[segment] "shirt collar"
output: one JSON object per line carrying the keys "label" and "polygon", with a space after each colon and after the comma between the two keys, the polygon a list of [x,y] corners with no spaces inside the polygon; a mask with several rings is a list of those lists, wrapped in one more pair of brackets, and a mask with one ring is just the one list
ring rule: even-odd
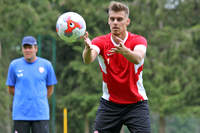
{"label": "shirt collar", "polygon": [[[123,41],[123,45],[125,43],[128,37],[128,32],[126,30],[126,35],[124,40]],[[112,34],[111,36],[111,41],[115,46],[118,45],[117,42],[116,44],[112,37]]]}

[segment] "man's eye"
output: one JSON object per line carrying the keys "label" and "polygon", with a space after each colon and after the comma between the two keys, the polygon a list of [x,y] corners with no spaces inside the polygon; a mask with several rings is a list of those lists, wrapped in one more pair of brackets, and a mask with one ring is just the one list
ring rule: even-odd
{"label": "man's eye", "polygon": [[110,18],[111,22],[112,21],[116,20],[114,18]]}
{"label": "man's eye", "polygon": [[123,18],[118,18],[117,21],[119,21],[119,22],[123,20]]}

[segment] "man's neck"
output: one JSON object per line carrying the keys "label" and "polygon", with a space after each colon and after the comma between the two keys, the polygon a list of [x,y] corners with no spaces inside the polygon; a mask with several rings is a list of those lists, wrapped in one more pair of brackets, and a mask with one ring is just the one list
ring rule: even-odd
{"label": "man's neck", "polygon": [[[124,34],[116,35],[115,35],[113,36],[117,36],[118,37],[124,41],[126,41],[126,40],[128,36],[128,32],[127,30]],[[116,40],[116,38],[112,36],[111,37],[113,41],[117,44],[118,44],[118,40]]]}
{"label": "man's neck", "polygon": [[[114,35],[115,36],[116,36],[123,40],[124,40],[126,36],[126,32],[122,33],[124,34]],[[114,41],[116,41],[115,38]]]}
{"label": "man's neck", "polygon": [[31,63],[35,61],[37,58],[37,56],[32,58],[26,59],[25,58],[26,61]]}

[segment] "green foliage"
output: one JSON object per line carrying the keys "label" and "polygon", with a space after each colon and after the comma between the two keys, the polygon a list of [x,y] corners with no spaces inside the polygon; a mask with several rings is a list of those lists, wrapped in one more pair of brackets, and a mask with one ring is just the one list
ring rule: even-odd
{"label": "green foliage", "polygon": [[[72,43],[66,43],[59,38],[55,31],[55,27],[58,16],[67,11],[73,11],[78,13],[83,16],[86,22],[90,38],[103,34],[109,33],[109,27],[107,23],[107,7],[110,1],[90,0],[44,0],[40,1],[36,0],[0,0],[0,19],[0,42],[2,46],[2,56],[0,60],[0,101],[1,107],[0,117],[4,124],[9,124],[10,114],[6,112],[9,110],[9,105],[11,101],[5,85],[7,70],[10,61],[14,58],[22,56],[20,46],[23,35],[31,35],[42,38],[42,56],[51,60],[51,38],[56,39],[57,52],[56,73],[58,80],[58,84],[56,87],[57,115],[57,131],[62,133],[62,108],[67,107],[69,111],[69,132],[79,133],[85,130],[85,123],[88,119],[91,129],[98,105],[100,96],[102,95],[102,76],[96,60],[95,63],[88,65],[83,64],[82,57],[82,52],[84,45],[82,40]],[[200,61],[199,55],[200,53],[200,21],[199,17],[200,7],[199,0],[182,1],[178,0],[178,4],[176,5],[167,0],[132,0],[125,0],[124,2],[129,6],[131,23],[128,27],[128,31],[142,35],[147,38],[148,44],[147,55],[145,60],[143,77],[145,86],[149,100],[151,112],[157,113],[160,116],[168,116],[169,119],[179,114],[191,114],[196,116],[200,115],[199,107],[200,103],[199,65]],[[169,130],[175,132],[185,125],[187,125],[187,129],[180,130],[183,132],[188,132],[188,129],[193,129],[192,124],[188,125],[191,121],[182,121],[177,118],[171,121],[177,123],[175,127],[170,126]],[[7,128],[3,128],[2,124],[0,124],[2,131],[9,132]],[[154,124],[152,127],[156,127]]]}
{"label": "green foliage", "polygon": [[5,83],[6,82],[5,77],[6,77],[6,73],[7,71],[3,68],[6,68],[6,65],[1,62],[3,61],[0,57],[0,109],[1,107],[0,116],[1,120],[0,125],[1,131],[4,132],[9,132],[11,128],[10,123],[11,125],[11,119],[10,114],[11,102],[10,104],[11,100],[8,98],[10,98],[8,94],[8,89]]}
{"label": "green foliage", "polygon": [[[99,71],[95,71],[93,67],[98,68],[97,64],[89,65],[84,65],[79,56],[77,60],[75,60],[71,61],[68,65],[64,67],[63,71],[62,71],[58,86],[58,88],[62,88],[62,93],[58,93],[58,97],[60,97],[58,102],[60,106],[57,106],[62,109],[62,108],[67,107],[69,111],[69,119],[73,119],[73,121],[80,121],[79,122],[79,124],[84,124],[84,120],[86,119],[93,120],[95,117],[97,107],[99,98],[101,93],[101,75],[99,75]],[[84,129],[83,127],[75,128],[73,127],[77,127],[76,122],[74,124],[72,121],[72,124],[70,124],[69,132],[79,132]]]}
{"label": "green foliage", "polygon": [[[191,113],[189,116],[190,116],[190,119],[188,119],[188,115],[180,114],[176,115],[168,116],[165,116],[166,125],[165,132],[168,133],[188,133],[190,132],[195,133],[199,133],[200,129],[199,126],[200,122],[199,117],[193,117]],[[159,116],[155,114],[153,114],[151,115],[152,119],[151,117],[151,122],[155,124],[152,125],[152,132],[155,133],[159,133],[159,126],[157,125],[160,125],[159,120]]]}
{"label": "green foliage", "polygon": [[[153,85],[151,88],[157,88],[150,91],[150,97],[153,97],[150,101],[152,105],[152,109],[157,112],[159,108],[159,113],[165,115],[169,115],[174,113],[174,108],[176,111],[176,113],[180,111],[182,112],[185,104],[186,99],[189,95],[188,91],[191,91],[191,88],[198,88],[198,76],[193,76],[195,75],[190,73],[195,70],[196,66],[192,63],[197,63],[194,59],[199,50],[195,49],[190,49],[193,43],[191,37],[186,33],[182,31],[176,31],[169,27],[167,27],[162,29],[155,32],[154,34],[154,38],[151,39],[152,46],[149,47],[149,51],[147,57],[148,59],[148,55],[151,56],[151,63],[147,64],[147,70],[149,66],[154,73],[150,73],[145,75],[147,79],[153,79],[150,81],[146,81],[145,83]],[[190,92],[190,94],[194,94],[197,92]],[[151,55],[152,51],[154,53]],[[172,104],[174,102],[177,104]]]}
{"label": "green foliage", "polygon": [[[70,125],[69,126],[69,132],[80,132],[84,130],[84,126],[77,126],[79,125],[83,125],[86,118],[90,119],[88,120],[92,120],[94,119],[97,106],[98,103],[96,102],[99,96],[97,95],[93,95],[80,92],[72,91],[74,92],[72,92],[61,99],[57,102],[60,103],[57,105],[61,108],[67,107],[69,113],[68,117]],[[80,128],[75,128],[75,127],[79,127]]]}

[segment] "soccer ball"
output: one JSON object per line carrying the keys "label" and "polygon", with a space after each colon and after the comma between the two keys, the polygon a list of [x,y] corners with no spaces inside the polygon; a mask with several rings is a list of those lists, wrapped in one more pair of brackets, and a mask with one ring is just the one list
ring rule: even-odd
{"label": "soccer ball", "polygon": [[77,40],[79,38],[85,34],[86,29],[86,25],[85,21],[82,16],[77,13],[73,12],[66,12],[59,16],[59,17],[56,24],[56,31],[59,37],[63,40],[67,42],[73,42]]}

